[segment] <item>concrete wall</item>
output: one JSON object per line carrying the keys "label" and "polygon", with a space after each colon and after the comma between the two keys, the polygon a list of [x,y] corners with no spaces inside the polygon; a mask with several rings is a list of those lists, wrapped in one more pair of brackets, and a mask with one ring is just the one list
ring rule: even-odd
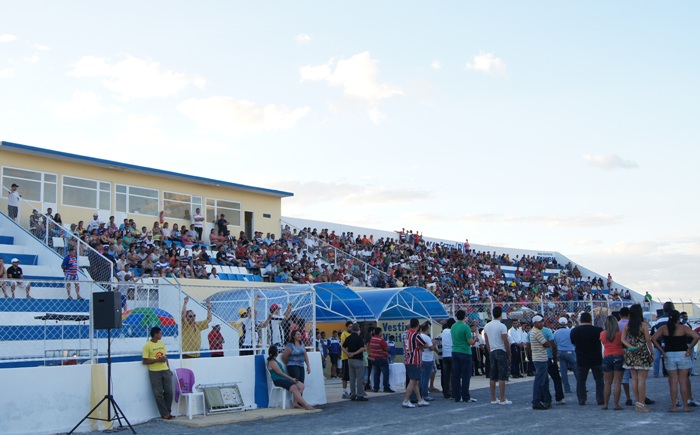
{"label": "concrete wall", "polygon": [[[69,431],[91,410],[91,391],[95,390],[98,402],[106,393],[106,383],[96,381],[93,386],[91,365],[23,368],[0,370],[0,383],[4,391],[0,398],[0,433],[5,435],[24,434],[50,434]],[[113,394],[115,400],[132,425],[142,423],[159,416],[151,391],[146,368],[139,362],[112,364]],[[170,360],[171,369],[185,367],[194,370],[197,384],[209,384],[237,382],[245,404],[255,404],[255,368],[253,356],[238,357],[204,358],[193,360]],[[319,353],[309,353],[311,374],[307,376],[305,399],[313,405],[326,403],[325,387]],[[75,431],[82,432],[98,429],[97,422],[88,419]]]}

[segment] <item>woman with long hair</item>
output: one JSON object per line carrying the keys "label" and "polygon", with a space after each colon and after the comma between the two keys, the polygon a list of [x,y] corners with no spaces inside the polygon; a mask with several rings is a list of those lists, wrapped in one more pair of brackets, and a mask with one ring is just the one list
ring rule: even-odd
{"label": "woman with long hair", "polygon": [[606,317],[605,324],[605,330],[600,333],[600,339],[604,347],[603,371],[605,384],[604,389],[604,404],[601,408],[607,411],[611,392],[613,390],[614,410],[623,410],[619,403],[621,392],[621,384],[624,372],[623,364],[624,362],[624,352],[621,339],[622,335],[620,331],[617,319],[613,315]]}
{"label": "woman with long hair", "polygon": [[287,369],[290,375],[302,382],[305,380],[305,373],[304,366],[306,363],[306,373],[310,373],[310,367],[308,357],[303,340],[303,335],[301,329],[293,329],[290,335],[290,338],[286,345],[282,355],[282,361],[287,365]]}
{"label": "woman with long hair", "polygon": [[276,359],[278,355],[278,351],[277,346],[273,344],[268,349],[267,367],[274,385],[278,387],[284,388],[291,392],[293,396],[293,402],[292,404],[294,408],[303,408],[307,410],[313,410],[314,408],[306,402],[302,396],[304,390],[304,386],[303,382],[294,377],[290,376],[285,370],[283,366],[280,365]]}
{"label": "woman with long hair", "polygon": [[633,392],[636,402],[636,412],[651,412],[644,403],[646,395],[646,380],[653,363],[652,349],[652,345],[649,333],[649,329],[643,318],[643,310],[640,304],[635,304],[630,307],[630,318],[622,333],[622,342],[626,349],[623,368],[630,370]]}
{"label": "woman with long hair", "polygon": [[[684,412],[690,412],[694,410],[688,406],[690,395],[688,378],[693,362],[690,355],[693,347],[698,343],[699,335],[686,325],[680,324],[680,313],[676,310],[671,310],[669,315],[667,324],[660,327],[652,338],[653,345],[662,353],[668,374],[668,378],[672,405],[668,412],[678,412],[677,406],[678,390],[680,385],[681,398]],[[666,347],[662,347],[659,340],[663,338]]]}

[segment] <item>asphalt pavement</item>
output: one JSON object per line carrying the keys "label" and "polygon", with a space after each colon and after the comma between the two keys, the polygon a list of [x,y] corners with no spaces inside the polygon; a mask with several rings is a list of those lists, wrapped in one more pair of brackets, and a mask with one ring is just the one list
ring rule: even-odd
{"label": "asphalt pavement", "polygon": [[[370,393],[368,402],[356,402],[337,398],[341,387],[337,379],[326,380],[329,403],[318,407],[318,412],[291,410],[276,413],[271,410],[258,410],[252,420],[229,423],[224,420],[211,420],[214,425],[191,427],[184,421],[171,422],[155,420],[133,427],[139,435],[230,434],[242,435],[281,434],[345,434],[362,433],[443,434],[467,431],[483,434],[500,434],[551,433],[563,434],[592,433],[606,433],[612,431],[644,431],[648,433],[679,433],[700,425],[700,408],[691,413],[668,413],[670,398],[667,378],[649,378],[647,382],[647,396],[657,401],[651,407],[652,413],[636,413],[634,407],[625,407],[623,411],[603,410],[595,404],[595,386],[591,375],[588,381],[588,405],[579,406],[575,393],[566,395],[567,405],[554,405],[550,410],[533,410],[531,406],[532,377],[508,383],[507,396],[514,404],[503,406],[490,404],[490,393],[485,378],[474,379],[471,395],[477,399],[476,403],[459,403],[443,399],[441,393],[434,393],[435,400],[427,407],[405,409],[401,407],[403,393],[383,394]],[[693,376],[691,382],[696,398],[700,398],[700,377]],[[107,431],[107,433],[132,433],[127,429]],[[209,424],[204,416],[197,424]],[[694,369],[699,372],[700,365],[696,360]],[[106,432],[90,432],[94,435]],[[570,373],[570,382],[575,381]],[[434,383],[439,386],[439,379]]]}

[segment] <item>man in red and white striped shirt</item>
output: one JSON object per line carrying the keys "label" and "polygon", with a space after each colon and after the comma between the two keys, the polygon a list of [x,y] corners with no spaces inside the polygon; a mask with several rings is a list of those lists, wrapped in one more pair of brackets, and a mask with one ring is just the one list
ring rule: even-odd
{"label": "man in red and white striped shirt", "polygon": [[383,377],[383,390],[386,394],[395,392],[390,388],[389,377],[389,353],[388,355],[389,346],[382,336],[382,328],[376,327],[374,330],[373,335],[369,343],[369,357],[372,361],[373,367],[372,371],[373,377],[373,392],[379,392],[379,383],[380,373]]}
{"label": "man in red and white striped shirt", "polygon": [[409,327],[406,333],[404,352],[406,371],[409,381],[406,390],[402,407],[407,408],[412,408],[416,407],[410,401],[411,394],[414,393],[418,401],[417,406],[428,406],[430,403],[422,399],[419,386],[421,377],[422,351],[425,343],[417,332],[419,325],[419,320],[416,318],[412,318],[409,323]]}

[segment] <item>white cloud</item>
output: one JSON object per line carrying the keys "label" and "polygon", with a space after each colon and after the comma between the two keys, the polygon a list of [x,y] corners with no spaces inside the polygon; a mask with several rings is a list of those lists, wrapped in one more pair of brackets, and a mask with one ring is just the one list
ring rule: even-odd
{"label": "white cloud", "polygon": [[11,76],[13,72],[13,70],[11,69],[0,69],[0,79],[6,78]]}
{"label": "white cloud", "polygon": [[147,115],[131,114],[122,123],[122,128],[117,138],[119,143],[128,143],[133,145],[148,146],[149,148],[154,145],[162,145],[166,143],[165,136],[159,125],[161,120],[159,117]]}
{"label": "white cloud", "polygon": [[27,43],[28,46],[36,50],[41,51],[46,51],[50,50],[50,47],[44,45],[31,43]]}
{"label": "white cloud", "polygon": [[488,75],[498,75],[502,76],[506,75],[506,65],[500,58],[496,57],[494,53],[484,53],[482,52],[472,58],[472,62],[466,64],[467,70],[481,72]]}
{"label": "white cloud", "polygon": [[1,35],[0,36],[0,43],[4,43],[11,42],[17,40],[17,38],[15,35],[9,34],[3,34]]}
{"label": "white cloud", "polygon": [[312,38],[310,35],[306,34],[298,34],[295,39],[298,44],[305,45],[311,42]]}
{"label": "white cloud", "polygon": [[380,124],[386,117],[377,107],[371,107],[368,111],[368,116],[372,122],[376,125]]}
{"label": "white cloud", "polygon": [[436,60],[434,60],[431,64],[431,68],[436,71],[442,69],[442,64],[440,61]]}
{"label": "white cloud", "polygon": [[264,105],[257,104],[253,102],[221,96],[215,96],[203,99],[188,99],[178,105],[178,109],[186,116],[196,122],[199,127],[205,130],[211,130],[226,135],[234,136],[244,134],[293,128],[298,121],[310,112],[310,108],[305,106],[291,109],[283,105],[270,104]]}
{"label": "white cloud", "polygon": [[34,55],[22,58],[24,59],[22,60],[28,63],[37,63],[39,60],[40,59],[38,55],[34,54]]}
{"label": "white cloud", "polygon": [[595,155],[585,154],[581,157],[588,165],[602,169],[608,170],[617,169],[636,169],[640,166],[635,162],[631,160],[627,160],[617,155]]}
{"label": "white cloud", "polygon": [[99,77],[103,78],[102,83],[104,87],[118,94],[124,100],[143,98],[164,97],[174,96],[187,87],[192,86],[203,88],[207,81],[200,75],[180,73],[169,70],[163,70],[160,63],[149,59],[139,59],[126,54],[123,59],[112,64],[108,59],[91,56],[86,56],[77,61],[73,69],[68,75],[83,78]]}
{"label": "white cloud", "polygon": [[59,119],[70,121],[74,121],[94,118],[103,113],[114,113],[122,110],[116,106],[110,105],[108,106],[101,103],[101,98],[98,94],[87,92],[76,91],[70,100],[62,102],[47,101],[43,104],[50,109],[53,116]]}
{"label": "white cloud", "polygon": [[341,87],[346,95],[350,97],[367,100],[380,100],[404,93],[400,88],[378,82],[379,70],[377,66],[378,61],[371,58],[369,52],[364,52],[355,55],[348,59],[343,59],[336,61],[332,59],[327,64],[303,66],[300,70],[301,81],[326,81],[330,86]]}

